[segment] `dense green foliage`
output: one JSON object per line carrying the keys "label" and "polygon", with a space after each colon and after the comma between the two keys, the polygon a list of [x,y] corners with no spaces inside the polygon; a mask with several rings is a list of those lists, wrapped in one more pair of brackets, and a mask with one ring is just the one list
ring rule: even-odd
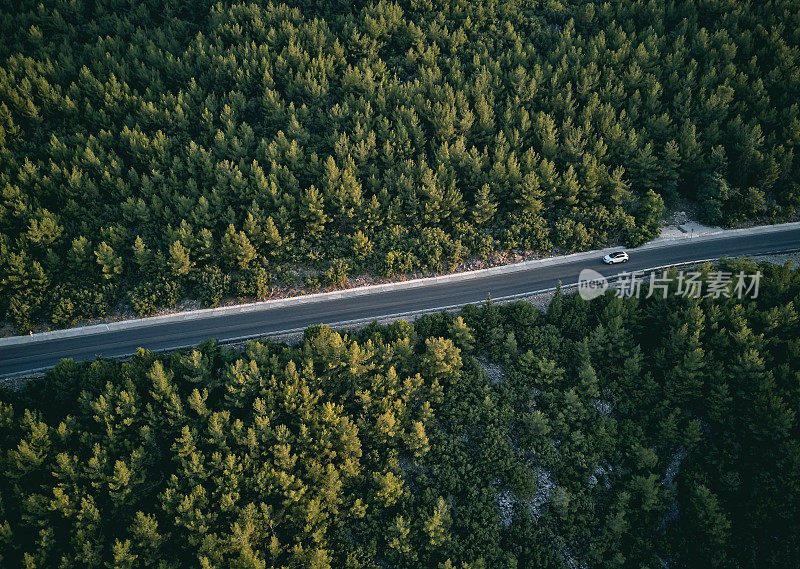
{"label": "dense green foliage", "polygon": [[334,286],[361,270],[383,275],[449,268],[464,258],[506,249],[576,250],[619,239],[638,244],[654,234],[664,207],[680,195],[698,202],[702,219],[714,223],[794,215],[800,203],[800,162],[793,157],[800,140],[800,4],[795,0],[761,2],[722,0],[581,2],[569,0],[433,0],[358,2],[298,1],[289,6],[273,1],[230,4],[196,0],[4,0],[0,8],[0,313],[22,328],[42,321],[59,326],[106,313],[126,302],[143,315],[191,295],[211,306],[226,297],[264,297],[272,287],[291,285],[311,268],[308,286]]}
{"label": "dense green foliage", "polygon": [[622,300],[610,294],[590,302],[558,294],[545,315],[526,303],[465,308],[460,316],[441,314],[346,335],[322,327],[309,329],[298,346],[252,341],[243,352],[208,343],[168,357],[141,351],[129,362],[63,363],[21,395],[5,393],[0,408],[0,563],[5,567],[152,567],[477,568],[646,567],[749,568],[794,568],[800,556],[800,348],[800,272],[786,267],[762,267],[766,274],[758,300],[659,298]]}

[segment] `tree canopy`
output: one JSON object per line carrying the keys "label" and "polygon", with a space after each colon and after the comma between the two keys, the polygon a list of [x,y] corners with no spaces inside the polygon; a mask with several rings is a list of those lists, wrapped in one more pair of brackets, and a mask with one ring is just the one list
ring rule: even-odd
{"label": "tree canopy", "polygon": [[305,274],[307,286],[339,286],[348,276],[367,271],[377,275],[446,270],[469,256],[482,257],[501,250],[568,251],[604,245],[616,239],[638,244],[655,235],[662,210],[680,196],[697,202],[703,221],[724,224],[755,218],[773,219],[795,215],[800,204],[799,167],[793,153],[800,141],[799,72],[800,14],[796,0],[766,2],[509,0],[475,2],[468,0],[251,2],[76,0],[69,2],[19,0],[0,4],[0,314],[22,329],[40,323],[59,327],[129,305],[144,315],[189,296],[213,306],[224,298],[263,298],[272,287],[295,285]]}
{"label": "tree canopy", "polygon": [[[349,333],[310,327],[296,346],[254,340],[243,349],[223,348],[212,342],[168,355],[140,351],[129,361],[63,362],[20,394],[0,391],[0,564],[9,567],[196,567],[433,568],[694,567],[794,568],[800,555],[800,426],[796,411],[800,402],[800,271],[787,266],[760,266],[764,276],[759,298],[619,298],[610,293],[591,302],[558,293],[546,315],[527,303],[464,308],[461,314],[437,314]],[[756,266],[736,261],[728,270],[756,271]]]}

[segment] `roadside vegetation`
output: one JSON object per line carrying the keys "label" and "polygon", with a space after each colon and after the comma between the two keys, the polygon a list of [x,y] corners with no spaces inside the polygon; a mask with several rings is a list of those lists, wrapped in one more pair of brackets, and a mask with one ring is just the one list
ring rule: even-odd
{"label": "roadside vegetation", "polygon": [[[593,301],[557,294],[545,315],[526,303],[465,308],[459,315],[438,314],[346,334],[321,327],[308,329],[298,346],[255,340],[242,351],[209,343],[167,356],[141,351],[128,362],[62,363],[22,393],[0,392],[0,564],[5,567],[52,568],[326,568],[539,569],[571,567],[795,568],[800,555],[800,444],[797,411],[800,406],[800,270],[765,264],[757,300],[665,298],[620,299],[610,293]],[[755,272],[756,266],[737,261],[727,268]]]}
{"label": "roadside vegetation", "polygon": [[190,297],[211,306],[229,298],[262,298],[276,287],[338,287],[356,273],[387,276],[418,271],[443,271],[466,259],[508,250],[573,251],[618,242],[636,245],[656,235],[663,209],[679,198],[696,203],[702,223],[726,225],[753,219],[774,220],[795,216],[800,202],[800,159],[793,157],[800,142],[799,69],[800,10],[795,0],[764,2],[616,2],[536,1],[292,2],[213,3],[207,0],[99,1],[6,0],[0,4],[0,315],[22,332],[34,326],[64,326],[127,309],[146,315]]}

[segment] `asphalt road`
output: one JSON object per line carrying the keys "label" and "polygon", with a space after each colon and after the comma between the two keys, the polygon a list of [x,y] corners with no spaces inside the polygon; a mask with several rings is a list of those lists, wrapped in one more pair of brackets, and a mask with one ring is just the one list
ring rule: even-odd
{"label": "asphalt road", "polygon": [[14,345],[0,345],[0,377],[51,367],[63,358],[71,357],[77,361],[93,359],[98,356],[115,357],[130,355],[139,347],[154,350],[165,350],[195,345],[212,336],[221,341],[274,334],[284,331],[295,330],[319,323],[334,324],[367,319],[371,320],[392,315],[484,301],[489,295],[496,299],[554,287],[560,281],[565,284],[575,283],[581,269],[590,267],[609,277],[623,271],[632,271],[685,262],[729,256],[733,257],[783,251],[800,247],[800,228],[769,233],[745,235],[705,241],[681,241],[654,248],[631,252],[631,261],[625,264],[607,267],[598,260],[572,260],[522,271],[412,288],[377,292],[357,297],[330,299],[257,311],[167,322],[157,322],[150,326],[104,332],[91,335],[46,339]]}

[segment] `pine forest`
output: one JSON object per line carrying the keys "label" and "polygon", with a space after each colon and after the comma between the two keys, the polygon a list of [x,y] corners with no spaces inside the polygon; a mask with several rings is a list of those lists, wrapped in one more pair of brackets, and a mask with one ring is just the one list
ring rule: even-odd
{"label": "pine forest", "polygon": [[0,561],[3,567],[50,568],[427,568],[431,569],[690,568],[795,568],[800,557],[800,451],[797,410],[800,406],[800,269],[766,264],[764,285],[758,300],[669,298],[621,299],[612,294],[590,301],[557,293],[545,315],[526,303],[466,307],[459,315],[444,313],[348,333],[309,327],[299,345],[253,340],[241,351],[210,342],[166,357],[141,350],[128,362],[102,360],[78,364],[68,359],[22,394],[4,393],[0,403]]}
{"label": "pine forest", "polygon": [[230,299],[260,299],[284,288],[337,288],[361,273],[383,278],[414,273],[448,271],[462,262],[516,249],[546,254],[596,248],[611,243],[637,245],[658,234],[660,216],[679,199],[696,204],[700,221],[721,225],[795,218],[800,204],[800,158],[793,155],[800,142],[800,4],[797,0],[745,1],[724,0],[640,1],[507,0],[319,1],[229,3],[198,0],[2,0],[0,8],[0,316],[23,333],[34,327],[60,327],[129,310],[145,316],[189,298],[211,307]]}

